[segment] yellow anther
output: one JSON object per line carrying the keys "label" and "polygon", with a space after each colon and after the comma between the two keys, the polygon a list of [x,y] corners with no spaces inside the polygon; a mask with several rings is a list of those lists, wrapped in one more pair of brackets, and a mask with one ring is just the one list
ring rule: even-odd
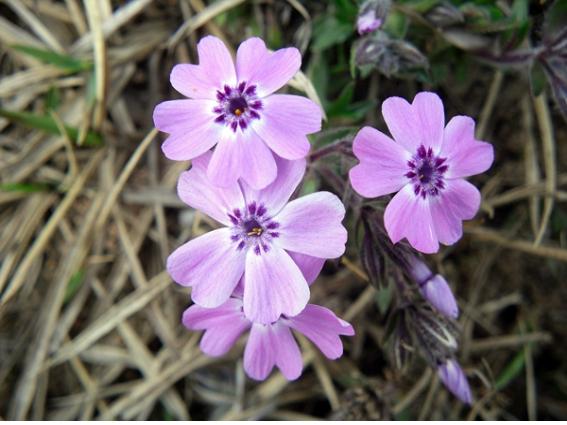
{"label": "yellow anther", "polygon": [[251,231],[246,234],[249,236],[259,236],[262,234],[263,230],[262,228],[258,227],[254,227]]}
{"label": "yellow anther", "polygon": [[242,115],[243,111],[240,109],[238,108],[234,110],[234,114],[237,116],[238,116]]}

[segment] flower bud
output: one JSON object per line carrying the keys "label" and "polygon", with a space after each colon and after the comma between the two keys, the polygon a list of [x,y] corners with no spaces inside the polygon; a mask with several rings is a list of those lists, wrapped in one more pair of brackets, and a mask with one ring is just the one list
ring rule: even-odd
{"label": "flower bud", "polygon": [[470,388],[466,377],[463,371],[457,361],[453,359],[449,359],[439,365],[438,370],[438,375],[441,380],[447,389],[459,399],[463,402],[470,405],[472,402],[472,397]]}
{"label": "flower bud", "polygon": [[458,348],[458,330],[455,324],[430,310],[418,308],[412,310],[410,327],[412,327],[418,347],[430,364],[435,365],[454,355]]}
{"label": "flower bud", "polygon": [[357,30],[360,35],[364,35],[376,31],[382,24],[386,17],[391,4],[391,0],[367,0],[360,8],[357,20]]}
{"label": "flower bud", "polygon": [[463,14],[460,9],[459,9],[446,0],[434,6],[431,10],[429,10],[425,16],[427,20],[438,27],[446,27],[460,23],[464,22],[465,19]]}
{"label": "flower bud", "polygon": [[410,259],[410,274],[416,282],[423,297],[438,311],[449,318],[456,319],[459,314],[458,306],[455,298],[446,280],[440,274],[434,275],[427,265],[416,258]]}

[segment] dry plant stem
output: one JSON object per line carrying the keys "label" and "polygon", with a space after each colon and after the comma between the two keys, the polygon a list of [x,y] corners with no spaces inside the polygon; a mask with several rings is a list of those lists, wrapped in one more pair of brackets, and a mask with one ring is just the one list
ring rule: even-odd
{"label": "dry plant stem", "polygon": [[[521,103],[523,120],[526,138],[525,155],[525,176],[527,185],[532,186],[538,184],[541,179],[541,175],[537,157],[537,152],[533,129],[533,121],[531,105],[531,100],[529,96],[523,96]],[[537,238],[538,226],[540,219],[540,197],[535,194],[529,198],[530,216],[530,222],[534,238]]]}
{"label": "dry plant stem", "polygon": [[[154,0],[132,0],[116,10],[114,14],[110,18],[105,20],[102,25],[102,31],[104,39],[106,40],[123,26],[133,19],[145,9]],[[93,33],[89,32],[82,36],[71,48],[71,53],[86,52],[92,43]]]}
{"label": "dry plant stem", "polygon": [[499,70],[496,70],[491,84],[489,90],[488,95],[484,103],[483,108],[480,114],[477,127],[476,128],[476,137],[481,140],[486,136],[486,131],[490,118],[493,113],[494,107],[500,91],[503,79],[503,71]]}
{"label": "dry plant stem", "polygon": [[8,286],[0,299],[0,309],[4,305],[11,299],[24,283],[31,265],[38,256],[42,254],[55,231],[58,225],[82,190],[87,180],[103,157],[104,151],[101,150],[94,155],[69,190],[65,197],[44,227],[42,231],[20,264]]}
{"label": "dry plant stem", "polygon": [[[532,345],[528,343],[524,347],[524,353],[526,377],[526,401],[528,417],[531,422],[537,420],[537,408],[536,385],[534,369]],[[522,332],[525,327],[523,323],[521,323]]]}
{"label": "dry plant stem", "polygon": [[530,343],[540,343],[544,344],[551,343],[553,339],[551,334],[544,332],[535,332],[519,335],[511,335],[491,337],[472,341],[470,345],[470,352],[474,353],[496,349],[507,348],[511,348]]}
{"label": "dry plant stem", "polygon": [[323,359],[322,358],[307,341],[302,335],[298,335],[299,337],[300,344],[304,352],[310,352],[314,359],[313,364],[317,377],[330,404],[333,410],[337,410],[340,405],[338,394],[334,386],[328,370]]}
{"label": "dry plant stem", "polygon": [[153,128],[146,136],[129,159],[119,177],[114,184],[102,208],[96,226],[100,230],[105,223],[110,213],[112,208],[116,201],[125,184],[145,152],[157,134],[157,129]]}
{"label": "dry plant stem", "polygon": [[481,240],[493,242],[506,248],[517,250],[534,255],[567,262],[567,250],[559,248],[547,246],[536,246],[532,243],[528,241],[518,240],[511,240],[501,235],[497,232],[483,227],[465,227],[466,232]]}
{"label": "dry plant stem", "polygon": [[93,128],[100,131],[106,112],[107,73],[107,65],[106,48],[102,25],[103,19],[101,11],[102,2],[96,0],[86,0],[87,17],[91,31],[93,44],[96,87],[95,96],[95,103],[93,121]]}
{"label": "dry plant stem", "polygon": [[115,304],[70,342],[62,347],[57,354],[50,362],[49,366],[51,367],[67,360],[81,352],[103,336],[114,329],[121,322],[143,308],[171,284],[171,280],[165,271],[152,278],[148,283],[148,286],[142,289],[138,289],[122,299],[119,303]]}
{"label": "dry plant stem", "polygon": [[64,49],[58,40],[53,36],[53,32],[49,31],[47,27],[31,12],[27,8],[20,0],[5,0],[12,9],[36,34],[49,48],[59,53],[64,53]]}
{"label": "dry plant stem", "polygon": [[38,194],[30,197],[22,203],[21,209],[22,213],[16,215],[4,229],[0,237],[0,252],[6,253],[4,254],[0,268],[0,292],[2,291],[13,269],[22,256],[28,251],[29,242],[34,234],[40,231],[40,226],[43,222],[43,217],[47,210],[51,208],[58,198],[56,194],[43,195],[45,194]]}
{"label": "dry plant stem", "polygon": [[87,31],[87,25],[78,2],[78,0],[65,0],[72,22],[79,35],[84,35]]}
{"label": "dry plant stem", "polygon": [[430,386],[421,410],[418,417],[418,420],[421,421],[425,420],[428,416],[432,407],[432,405],[440,383],[438,375],[434,375],[431,381]]}
{"label": "dry plant stem", "polygon": [[[97,215],[99,205],[93,204],[85,218],[84,224],[78,237],[70,252],[69,261],[61,263],[56,271],[54,281],[49,289],[36,323],[36,331],[38,336],[28,349],[24,362],[25,366],[16,387],[10,406],[9,417],[15,420],[25,420],[30,407],[38,377],[44,370],[43,365],[48,353],[49,343],[54,332],[63,302],[68,282],[73,274],[77,271],[87,254],[86,246],[91,234],[92,225]],[[101,157],[103,152],[99,151],[91,160],[84,172],[88,176]]]}
{"label": "dry plant stem", "polygon": [[194,31],[208,22],[218,15],[243,3],[246,0],[221,0],[212,4],[190,19],[183,24],[168,41],[167,46],[168,50],[172,51],[183,38],[188,34]]}
{"label": "dry plant stem", "polygon": [[[559,200],[563,201],[567,198],[563,195],[566,193],[557,191],[554,193],[547,193],[545,186],[546,182],[540,182],[540,183],[528,186],[518,187],[507,191],[487,199],[484,203],[487,207],[492,208],[497,207],[528,198],[534,195],[542,195],[553,196]],[[563,185],[567,184],[567,174],[560,174],[557,181],[558,185]]]}
{"label": "dry plant stem", "polygon": [[407,394],[391,409],[394,414],[398,414],[400,413],[412,404],[415,400],[427,386],[432,376],[432,372],[430,368],[427,368],[424,372],[420,378]]}
{"label": "dry plant stem", "polygon": [[[534,99],[534,106],[540,130],[543,147],[543,155],[546,178],[546,187],[547,193],[555,193],[557,182],[557,173],[555,161],[555,143],[552,124],[545,93],[542,93]],[[544,202],[544,206],[542,218],[537,236],[534,242],[534,246],[538,247],[541,243],[548,225],[554,205],[554,199],[550,196],[546,196]]]}

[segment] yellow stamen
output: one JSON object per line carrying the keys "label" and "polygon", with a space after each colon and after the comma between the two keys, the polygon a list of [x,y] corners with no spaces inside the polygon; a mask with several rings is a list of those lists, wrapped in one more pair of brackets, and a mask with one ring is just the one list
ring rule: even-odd
{"label": "yellow stamen", "polygon": [[262,228],[258,227],[254,227],[251,231],[246,234],[249,236],[259,236],[262,234],[263,230]]}
{"label": "yellow stamen", "polygon": [[234,113],[237,117],[238,116],[242,115],[243,111],[241,109],[237,108],[238,109],[235,109]]}

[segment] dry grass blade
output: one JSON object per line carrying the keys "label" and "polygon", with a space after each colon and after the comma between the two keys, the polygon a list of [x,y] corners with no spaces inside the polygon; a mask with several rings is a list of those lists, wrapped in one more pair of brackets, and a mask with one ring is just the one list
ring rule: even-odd
{"label": "dry grass blade", "polygon": [[56,365],[69,359],[89,347],[99,339],[115,328],[120,323],[143,308],[154,299],[157,295],[168,287],[172,283],[166,272],[163,272],[151,279],[148,286],[142,289],[135,291],[115,305],[102,315],[89,327],[82,332],[68,344],[64,345],[54,356],[50,362],[50,366]]}
{"label": "dry grass blade", "polygon": [[[545,168],[547,193],[554,193],[556,189],[557,179],[557,173],[555,161],[555,142],[551,120],[546,97],[544,92],[534,99],[534,104],[536,115],[540,129],[543,146],[543,156]],[[544,207],[540,226],[534,243],[535,247],[540,245],[546,232],[554,205],[554,197],[547,195],[544,200]]]}
{"label": "dry grass blade", "polygon": [[103,19],[101,11],[101,2],[96,0],[86,0],[87,17],[91,31],[94,48],[95,72],[95,78],[96,84],[95,97],[96,101],[94,110],[93,126],[95,130],[100,130],[106,111],[106,105],[105,107],[108,79],[107,72],[108,68],[107,63],[106,48],[104,36],[102,28]]}
{"label": "dry grass blade", "polygon": [[48,29],[32,12],[28,10],[26,6],[20,0],[5,0],[10,6],[29,26],[36,34],[39,37],[53,50],[59,53],[63,53],[64,49],[58,40],[53,36],[53,32]]}
{"label": "dry grass blade", "polygon": [[518,250],[527,253],[538,256],[545,257],[561,261],[567,261],[567,250],[559,248],[546,246],[536,246],[531,242],[519,240],[511,240],[495,231],[479,227],[471,227],[469,228],[465,228],[466,232],[481,240],[493,242],[506,248]]}
{"label": "dry grass blade", "polygon": [[247,0],[221,0],[212,4],[202,11],[184,23],[169,40],[167,44],[167,48],[172,51],[182,39],[182,38],[204,25],[218,15],[231,9],[245,2]]}
{"label": "dry grass blade", "polygon": [[98,165],[104,155],[104,151],[98,151],[91,159],[80,175],[77,178],[56,210],[51,216],[32,246],[18,267],[14,275],[0,299],[0,307],[6,304],[12,298],[25,282],[30,267],[35,260],[46,248],[58,225],[70,208],[83,189],[85,184]]}

